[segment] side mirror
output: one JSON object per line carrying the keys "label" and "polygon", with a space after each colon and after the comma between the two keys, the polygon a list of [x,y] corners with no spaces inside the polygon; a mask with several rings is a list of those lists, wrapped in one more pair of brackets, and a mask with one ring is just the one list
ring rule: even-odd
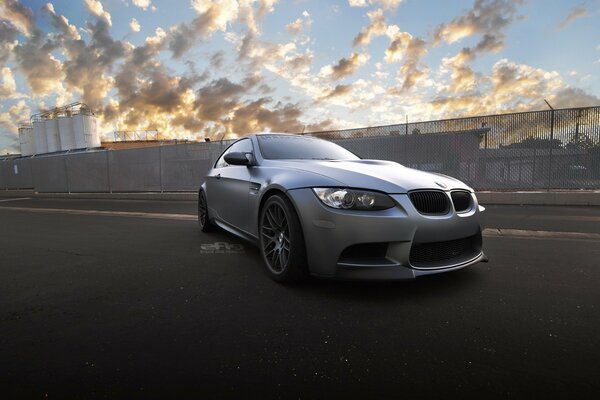
{"label": "side mirror", "polygon": [[227,154],[226,154],[224,158],[224,159],[227,164],[234,165],[249,165],[252,163],[251,162],[245,154],[241,152],[231,152]]}

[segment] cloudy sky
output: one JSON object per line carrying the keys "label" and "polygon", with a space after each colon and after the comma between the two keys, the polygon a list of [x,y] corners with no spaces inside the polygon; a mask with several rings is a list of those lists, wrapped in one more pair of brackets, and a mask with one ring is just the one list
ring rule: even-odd
{"label": "cloudy sky", "polygon": [[17,124],[39,110],[76,101],[86,102],[99,115],[101,131],[107,138],[112,130],[158,129],[163,136],[193,139],[235,137],[262,130],[293,132],[397,123],[441,118],[544,108],[544,97],[558,107],[600,105],[600,0],[567,1],[563,0],[337,0],[190,0],[0,0],[0,152],[18,151]]}

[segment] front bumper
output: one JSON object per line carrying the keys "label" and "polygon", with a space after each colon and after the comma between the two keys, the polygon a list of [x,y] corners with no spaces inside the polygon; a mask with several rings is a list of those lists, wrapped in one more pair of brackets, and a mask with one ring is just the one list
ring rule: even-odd
{"label": "front bumper", "polygon": [[[329,278],[371,280],[412,280],[419,276],[456,270],[486,260],[480,246],[473,252],[457,258],[422,267],[415,266],[411,259],[411,250],[414,244],[422,244],[454,241],[468,237],[480,238],[479,207],[473,195],[472,207],[465,213],[456,213],[452,208],[446,215],[422,215],[415,209],[407,194],[390,195],[398,205],[394,208],[378,211],[355,211],[334,209],[323,205],[309,188],[291,190],[287,192],[297,210],[302,226],[306,247],[309,270],[312,275]],[[341,257],[350,246],[381,242],[387,246],[383,257],[369,257],[349,259]]]}

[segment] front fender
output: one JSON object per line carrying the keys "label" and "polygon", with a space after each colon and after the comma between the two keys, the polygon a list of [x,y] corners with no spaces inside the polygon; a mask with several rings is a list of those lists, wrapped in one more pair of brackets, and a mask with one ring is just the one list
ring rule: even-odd
{"label": "front fender", "polygon": [[258,238],[258,226],[260,206],[266,195],[270,195],[274,191],[285,193],[290,190],[309,187],[316,187],[345,186],[343,183],[331,178],[315,173],[297,170],[293,170],[271,167],[261,167],[257,168],[252,168],[250,185],[249,190],[249,209],[252,213],[251,217],[257,222],[250,233]]}

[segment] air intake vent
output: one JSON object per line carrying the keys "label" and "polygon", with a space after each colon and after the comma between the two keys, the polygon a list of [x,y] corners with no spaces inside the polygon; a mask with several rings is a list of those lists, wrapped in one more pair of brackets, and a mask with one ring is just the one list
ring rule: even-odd
{"label": "air intake vent", "polygon": [[481,252],[482,241],[480,232],[470,237],[442,242],[418,243],[413,243],[410,253],[410,264],[417,268],[439,268],[448,267],[466,262],[478,256]]}
{"label": "air intake vent", "polygon": [[409,194],[410,199],[417,210],[422,214],[446,214],[449,209],[449,201],[448,197],[444,192],[438,191],[416,191]]}
{"label": "air intake vent", "polygon": [[471,193],[464,191],[454,191],[450,194],[454,205],[455,211],[459,213],[464,212],[470,210],[471,206]]}

